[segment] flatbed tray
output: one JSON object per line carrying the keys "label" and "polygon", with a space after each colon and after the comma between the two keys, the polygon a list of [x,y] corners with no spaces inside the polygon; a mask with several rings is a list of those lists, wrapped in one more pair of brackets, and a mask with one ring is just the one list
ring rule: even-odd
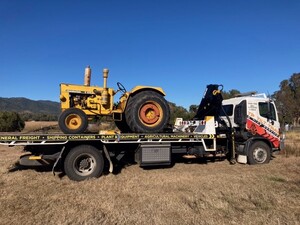
{"label": "flatbed tray", "polygon": [[206,134],[184,133],[157,133],[139,134],[135,133],[121,134],[59,134],[38,134],[34,133],[30,134],[12,134],[0,134],[0,144],[11,145],[15,145],[18,143],[26,143],[30,142],[35,143],[65,143],[71,141],[101,141],[107,143],[129,142],[131,141],[135,142],[154,141],[187,141],[203,139],[212,139],[216,138],[216,134]]}

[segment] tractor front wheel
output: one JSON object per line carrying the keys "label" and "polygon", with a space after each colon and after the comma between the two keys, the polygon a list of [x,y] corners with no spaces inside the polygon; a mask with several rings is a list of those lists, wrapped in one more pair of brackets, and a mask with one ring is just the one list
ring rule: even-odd
{"label": "tractor front wheel", "polygon": [[82,110],[75,108],[70,108],[65,110],[61,113],[61,114],[58,121],[59,126],[62,132],[66,134],[77,134],[82,133],[87,129],[88,123],[88,119],[86,115]]}

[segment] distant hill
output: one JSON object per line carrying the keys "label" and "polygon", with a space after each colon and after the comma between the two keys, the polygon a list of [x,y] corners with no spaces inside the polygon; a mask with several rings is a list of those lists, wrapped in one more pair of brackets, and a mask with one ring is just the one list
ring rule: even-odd
{"label": "distant hill", "polygon": [[44,114],[59,115],[60,111],[60,104],[57,102],[50,101],[44,100],[37,100],[39,101],[32,100],[25,98],[20,97],[14,98],[4,98],[0,97],[0,111],[12,111],[20,113],[29,113],[38,114],[36,113]]}

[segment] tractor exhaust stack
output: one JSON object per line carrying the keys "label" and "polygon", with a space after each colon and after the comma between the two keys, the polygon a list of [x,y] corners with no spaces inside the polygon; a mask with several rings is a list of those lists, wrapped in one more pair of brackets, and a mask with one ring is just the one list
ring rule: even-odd
{"label": "tractor exhaust stack", "polygon": [[84,82],[84,86],[90,86],[91,76],[91,70],[90,66],[87,66],[85,69]]}
{"label": "tractor exhaust stack", "polygon": [[102,96],[102,100],[101,101],[102,105],[106,105],[108,102],[108,94],[107,81],[109,70],[107,69],[103,69],[103,77],[104,81],[103,86],[103,90],[101,96]]}
{"label": "tractor exhaust stack", "polygon": [[103,88],[106,89],[107,87],[107,81],[109,70],[107,69],[103,69],[103,75],[104,81]]}

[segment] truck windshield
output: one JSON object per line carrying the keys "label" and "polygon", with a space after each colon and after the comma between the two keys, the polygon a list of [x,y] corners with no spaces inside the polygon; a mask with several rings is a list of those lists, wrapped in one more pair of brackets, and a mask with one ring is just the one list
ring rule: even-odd
{"label": "truck windshield", "polygon": [[232,116],[233,114],[233,105],[231,104],[227,105],[224,105],[222,106],[224,110],[221,109],[220,116],[226,116],[227,113],[227,116]]}

